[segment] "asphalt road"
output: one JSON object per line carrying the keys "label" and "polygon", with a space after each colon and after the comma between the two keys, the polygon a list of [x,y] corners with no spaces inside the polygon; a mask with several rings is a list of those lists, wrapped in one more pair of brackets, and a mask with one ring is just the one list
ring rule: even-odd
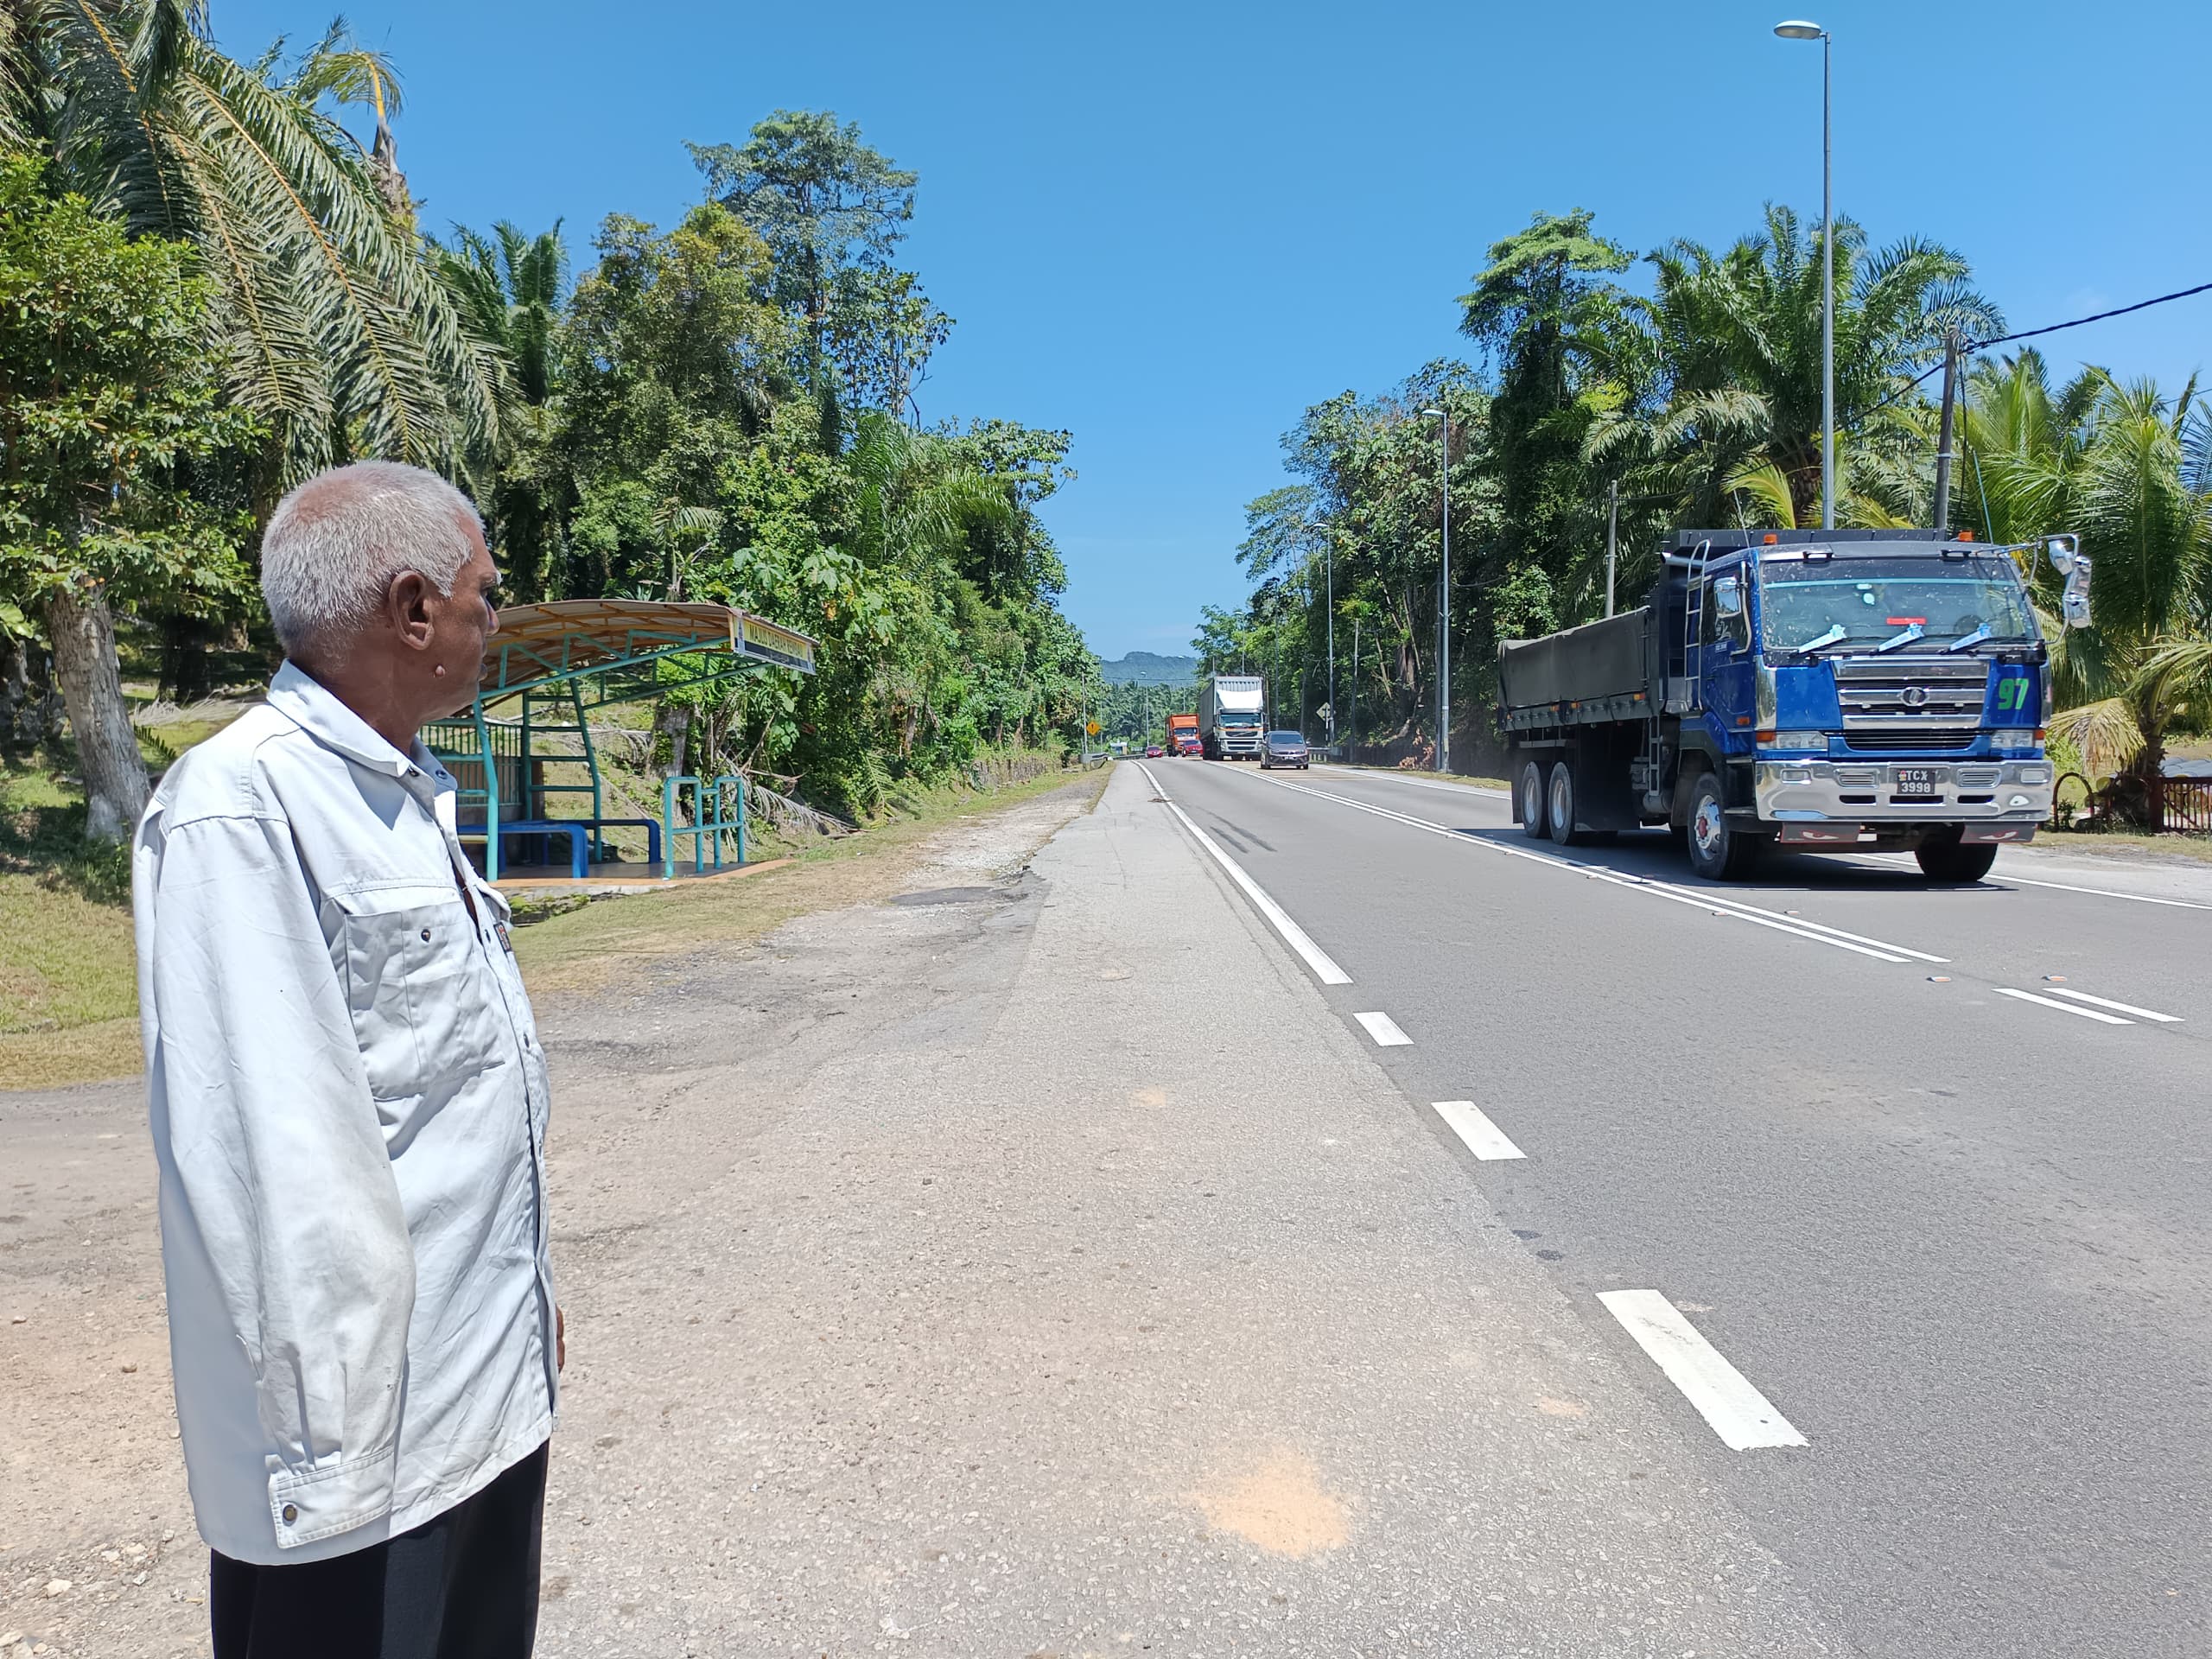
{"label": "asphalt road", "polygon": [[[1147,764],[1155,782],[1351,982],[1321,985],[1325,1002],[1357,1033],[1379,1012],[1411,1040],[1373,1050],[1422,1122],[1551,1274],[1823,1613],[1867,1655],[2198,1656],[2212,1649],[2206,1546],[2212,1541],[2212,1265],[2203,1116],[2212,1098],[2212,874],[2005,851],[1987,882],[1931,889],[1907,861],[1778,860],[1750,885],[1703,884],[1662,836],[1571,850],[1522,837],[1503,794],[1325,767],[1288,775],[1181,760]],[[1599,1297],[1625,1289],[1657,1291],[1807,1444],[1733,1450]],[[1520,1158],[1478,1159],[1430,1103],[1471,1102]],[[1296,1033],[1247,1032],[1256,1052]]]}

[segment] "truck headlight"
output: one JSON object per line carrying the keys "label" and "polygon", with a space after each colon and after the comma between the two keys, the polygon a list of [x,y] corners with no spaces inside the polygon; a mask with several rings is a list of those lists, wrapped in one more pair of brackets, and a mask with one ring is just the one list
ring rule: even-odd
{"label": "truck headlight", "polygon": [[1824,731],[1780,731],[1762,741],[1760,747],[1784,750],[1814,750],[1825,756],[1828,747],[1828,736]]}

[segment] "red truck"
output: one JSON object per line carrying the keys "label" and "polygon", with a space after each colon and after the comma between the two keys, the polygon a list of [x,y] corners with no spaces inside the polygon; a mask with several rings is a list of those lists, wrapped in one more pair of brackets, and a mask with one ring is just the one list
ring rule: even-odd
{"label": "red truck", "polygon": [[1197,713],[1170,714],[1166,718],[1166,747],[1170,755],[1181,756],[1199,754],[1202,748]]}

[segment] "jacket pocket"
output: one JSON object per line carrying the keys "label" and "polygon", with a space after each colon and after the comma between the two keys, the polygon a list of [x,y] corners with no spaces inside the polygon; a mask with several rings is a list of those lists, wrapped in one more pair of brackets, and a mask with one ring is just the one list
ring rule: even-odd
{"label": "jacket pocket", "polygon": [[437,1085],[482,1071],[500,1053],[493,989],[471,919],[457,890],[410,884],[359,890],[336,897],[344,913],[343,930],[349,1007],[372,1096],[380,1101],[409,1099],[440,1091]]}

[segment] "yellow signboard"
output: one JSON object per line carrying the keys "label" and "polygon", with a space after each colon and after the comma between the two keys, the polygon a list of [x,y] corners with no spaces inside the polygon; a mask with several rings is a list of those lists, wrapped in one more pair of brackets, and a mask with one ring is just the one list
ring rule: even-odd
{"label": "yellow signboard", "polygon": [[808,637],[749,613],[743,613],[741,626],[742,654],[810,672],[814,666],[814,641]]}
{"label": "yellow signboard", "polygon": [[1099,723],[1094,721],[1088,723],[1085,730],[1091,735],[1096,735],[1100,730]]}

